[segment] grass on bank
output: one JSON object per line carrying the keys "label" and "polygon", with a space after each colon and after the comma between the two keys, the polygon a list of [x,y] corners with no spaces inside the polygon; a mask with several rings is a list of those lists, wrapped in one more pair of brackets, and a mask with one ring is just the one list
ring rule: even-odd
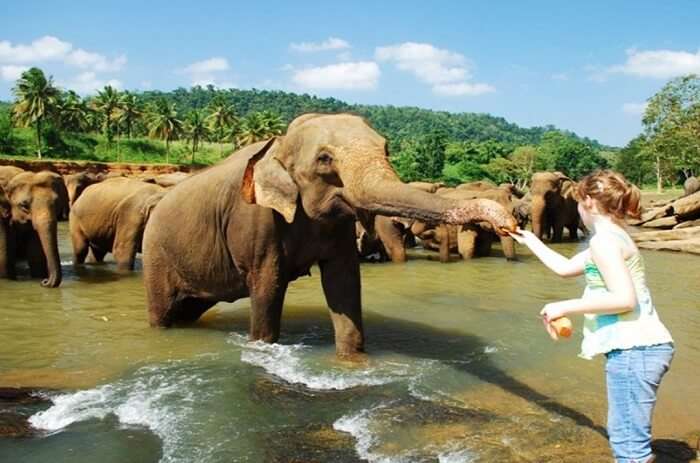
{"label": "grass on bank", "polygon": [[[42,155],[43,160],[60,160],[106,162],[151,163],[165,163],[168,157],[171,164],[192,164],[191,146],[184,140],[170,141],[169,156],[166,155],[166,145],[164,141],[145,137],[117,138],[110,144],[103,134],[63,133],[46,133]],[[27,128],[13,128],[10,143],[0,147],[0,158],[8,159],[37,160],[35,132]],[[215,163],[231,154],[234,150],[233,144],[202,142],[194,156],[194,164],[207,165]]]}

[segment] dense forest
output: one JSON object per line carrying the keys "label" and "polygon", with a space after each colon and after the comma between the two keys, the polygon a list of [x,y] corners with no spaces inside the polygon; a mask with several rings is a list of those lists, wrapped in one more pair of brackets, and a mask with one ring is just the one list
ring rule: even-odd
{"label": "dense forest", "polygon": [[700,94],[697,75],[672,81],[651,99],[644,118],[645,132],[620,150],[551,126],[525,128],[488,114],[443,112],[411,107],[348,104],[337,99],[265,90],[218,89],[212,86],[163,91],[125,92],[107,86],[92,96],[84,98],[69,90],[60,89],[37,67],[24,72],[13,89],[14,102],[0,102],[0,155],[120,161],[213,163],[239,147],[283,133],[288,123],[298,115],[309,112],[337,113],[348,112],[364,116],[389,142],[392,162],[403,180],[440,180],[451,184],[483,178],[524,185],[536,170],[560,170],[575,179],[598,167],[612,167],[622,171],[638,184],[674,184],[697,172],[700,161],[700,116]]}

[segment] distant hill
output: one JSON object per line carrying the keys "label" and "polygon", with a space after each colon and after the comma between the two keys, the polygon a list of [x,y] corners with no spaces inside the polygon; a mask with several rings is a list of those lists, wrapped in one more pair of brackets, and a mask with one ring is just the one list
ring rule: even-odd
{"label": "distant hill", "polygon": [[[524,128],[509,122],[503,118],[481,113],[454,113],[410,107],[401,107],[378,105],[353,105],[334,98],[321,98],[305,94],[297,94],[280,91],[227,89],[219,90],[212,88],[194,87],[190,89],[179,88],[170,92],[148,91],[138,94],[145,101],[163,97],[176,104],[179,111],[186,112],[193,108],[204,108],[215,96],[221,96],[233,104],[239,117],[252,112],[268,110],[278,113],[286,124],[298,115],[309,112],[352,112],[366,117],[376,129],[386,136],[392,144],[400,143],[403,139],[419,137],[435,130],[445,131],[451,141],[481,141],[492,140],[514,145],[539,144],[543,135],[548,131],[560,130],[551,125],[539,127]],[[607,148],[597,141],[566,131],[562,132],[598,150]]]}

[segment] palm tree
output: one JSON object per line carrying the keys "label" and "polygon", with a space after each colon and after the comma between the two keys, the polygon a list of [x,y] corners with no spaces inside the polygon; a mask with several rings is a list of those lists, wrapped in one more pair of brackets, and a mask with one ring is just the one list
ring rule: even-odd
{"label": "palm tree", "polygon": [[182,121],[177,118],[177,112],[174,104],[169,104],[163,97],[150,106],[146,114],[146,122],[149,132],[149,136],[165,140],[166,144],[166,162],[169,163],[169,142],[178,138],[182,131]]}
{"label": "palm tree", "polygon": [[41,147],[42,129],[42,125],[46,119],[54,112],[59,96],[60,92],[53,84],[52,77],[46,78],[42,70],[34,67],[22,73],[22,74],[13,90],[16,97],[16,101],[13,109],[14,118],[19,125],[26,127],[34,125],[36,129],[37,152],[38,158],[42,157]]}
{"label": "palm tree", "polygon": [[[210,105],[210,114],[207,118],[208,125],[214,134],[217,142],[221,143],[225,140],[227,132],[229,132],[231,126],[235,125],[238,122],[233,105],[228,104],[222,99],[214,99]],[[223,146],[220,144],[220,156],[223,156]]]}
{"label": "palm tree", "polygon": [[89,127],[88,115],[89,111],[86,104],[75,91],[70,90],[62,95],[57,105],[57,122],[62,128],[70,132],[77,132],[85,130]]}
{"label": "palm tree", "polygon": [[92,108],[102,116],[102,120],[103,130],[107,138],[108,144],[111,145],[114,137],[114,132],[113,130],[116,125],[117,116],[120,106],[120,96],[119,91],[107,84],[102,91],[99,91],[97,96],[92,101]]}
{"label": "palm tree", "polygon": [[237,140],[239,146],[244,146],[258,141],[267,139],[273,136],[282,134],[285,126],[279,115],[270,111],[261,111],[263,112],[252,113],[242,120],[240,131]]}
{"label": "palm tree", "polygon": [[132,129],[135,122],[142,116],[142,112],[140,106],[138,98],[135,94],[125,91],[121,96],[117,111],[117,119],[118,123],[123,124],[126,128],[127,139],[132,137]]}
{"label": "palm tree", "polygon": [[286,127],[279,114],[267,110],[261,112],[262,123],[265,131],[265,138],[269,138],[273,136],[280,135],[283,133]]}
{"label": "palm tree", "polygon": [[194,109],[187,114],[184,126],[184,130],[186,138],[191,141],[192,147],[192,157],[191,162],[194,163],[195,154],[201,141],[207,139],[210,134],[209,128],[206,124],[206,119],[205,112],[200,109]]}

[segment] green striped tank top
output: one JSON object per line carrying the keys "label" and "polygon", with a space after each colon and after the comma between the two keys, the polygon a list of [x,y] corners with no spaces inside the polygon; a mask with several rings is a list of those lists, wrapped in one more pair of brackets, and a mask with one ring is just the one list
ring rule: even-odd
{"label": "green striped tank top", "polygon": [[[628,349],[633,347],[660,344],[672,342],[672,337],[659,318],[651,298],[650,292],[646,283],[644,262],[641,254],[638,250],[626,259],[625,263],[630,272],[635,289],[637,299],[637,303],[634,309],[627,312],[615,314],[584,314],[583,338],[580,356],[589,360],[597,354],[603,354],[616,349]],[[590,257],[585,263],[584,272],[586,287],[584,291],[583,298],[604,293],[608,291],[604,280],[599,270]],[[628,244],[631,240],[628,235],[612,230],[604,230],[605,238],[621,240]]]}

